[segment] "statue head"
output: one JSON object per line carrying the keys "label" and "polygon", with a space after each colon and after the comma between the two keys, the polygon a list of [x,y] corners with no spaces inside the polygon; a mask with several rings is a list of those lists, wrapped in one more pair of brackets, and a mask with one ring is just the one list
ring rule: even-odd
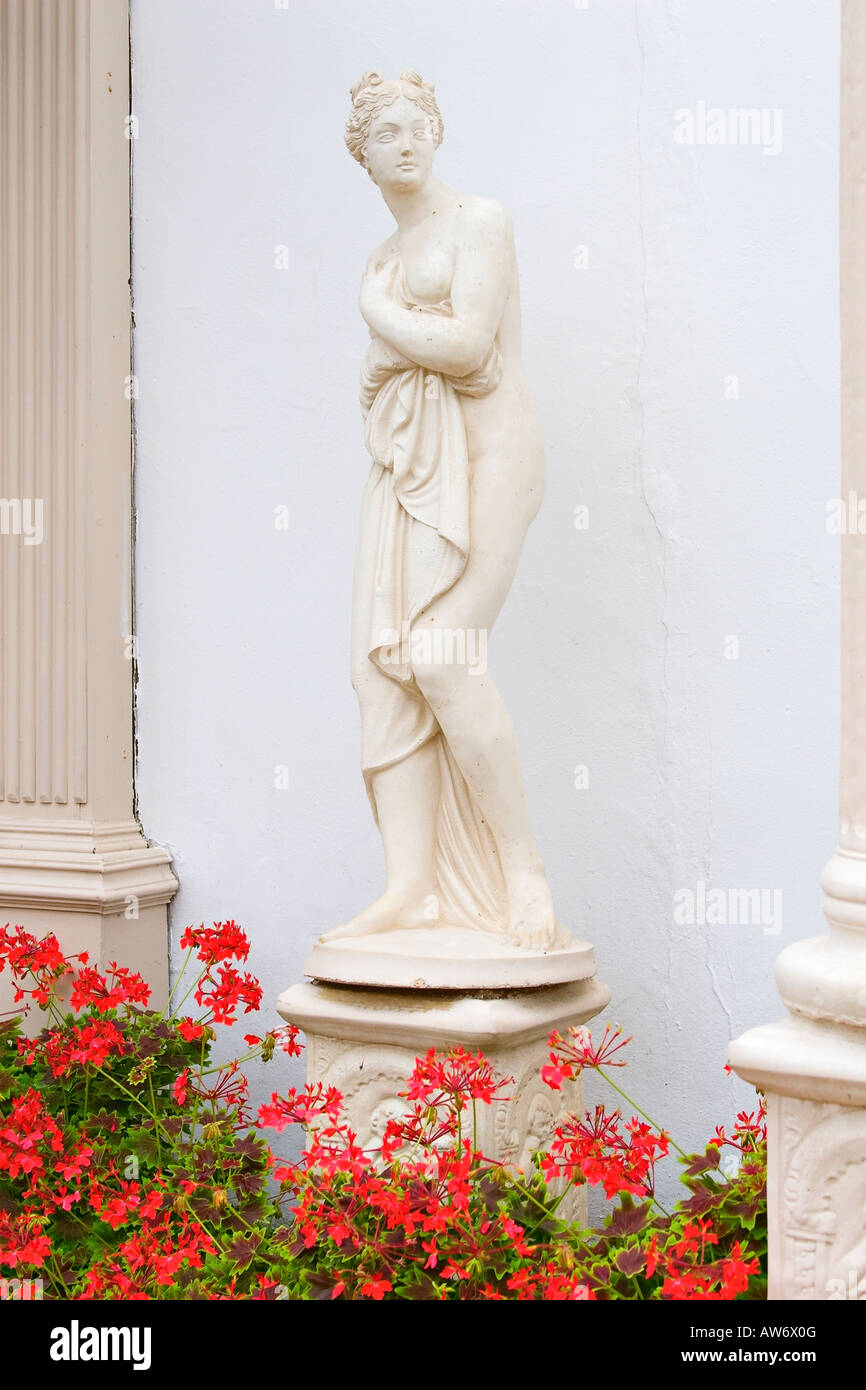
{"label": "statue head", "polygon": [[530,1135],[535,1137],[542,1144],[552,1136],[556,1124],[553,1105],[547,1096],[543,1094],[537,1094],[533,1097],[528,1111],[527,1122],[527,1129]]}
{"label": "statue head", "polygon": [[345,138],[348,149],[379,186],[409,191],[422,186],[430,174],[434,154],[442,139],[443,123],[435,97],[433,84],[425,82],[417,72],[406,69],[397,80],[387,81],[376,71],[368,71],[351,89],[352,109],[346,125]]}
{"label": "statue head", "polygon": [[391,1120],[398,1121],[405,1119],[407,1115],[407,1109],[403,1102],[396,1097],[385,1097],[373,1110],[370,1117],[370,1126],[372,1133],[380,1139],[384,1137],[388,1124]]}

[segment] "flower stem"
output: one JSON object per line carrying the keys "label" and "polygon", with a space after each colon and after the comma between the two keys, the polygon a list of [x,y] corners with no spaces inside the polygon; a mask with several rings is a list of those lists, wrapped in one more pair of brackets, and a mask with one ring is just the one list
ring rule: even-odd
{"label": "flower stem", "polygon": [[[611,1086],[615,1090],[627,1101],[630,1107],[653,1127],[659,1134],[667,1134],[658,1124],[637,1105],[634,1101],[607,1073],[603,1068],[597,1067],[598,1071]],[[684,1158],[688,1156],[685,1152],[670,1136],[666,1135],[672,1147]]]}
{"label": "flower stem", "polygon": [[187,950],[183,962],[172,987],[163,1010],[159,1014],[160,1019],[164,1017],[166,1013],[170,1011],[171,1002],[185,971],[194,947],[190,946]]}
{"label": "flower stem", "polygon": [[148,1081],[151,1100],[152,1112],[154,1120],[154,1130],[157,1146],[157,1162],[160,1169],[162,1165],[162,1150],[157,1117],[156,1101],[154,1092],[152,1071],[148,1071]]}

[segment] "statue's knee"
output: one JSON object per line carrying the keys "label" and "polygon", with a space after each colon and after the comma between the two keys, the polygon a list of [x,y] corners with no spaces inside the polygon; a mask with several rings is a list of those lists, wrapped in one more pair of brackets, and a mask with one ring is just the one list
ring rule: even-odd
{"label": "statue's knee", "polygon": [[453,687],[454,677],[453,669],[443,664],[428,660],[412,660],[412,670],[415,681],[421,692],[433,708],[443,703],[449,696]]}

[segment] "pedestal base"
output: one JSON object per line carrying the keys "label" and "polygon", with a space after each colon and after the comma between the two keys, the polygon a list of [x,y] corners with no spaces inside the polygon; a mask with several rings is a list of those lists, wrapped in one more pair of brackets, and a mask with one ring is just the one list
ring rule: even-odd
{"label": "pedestal base", "polygon": [[866,1300],[866,1040],[861,1029],[796,1016],[749,1031],[729,1045],[728,1059],[735,1072],[765,1092],[767,1106],[768,1154],[769,1299],[778,1300]]}
{"label": "pedestal base", "polygon": [[[400,1098],[416,1060],[432,1047],[442,1051],[461,1044],[469,1050],[483,1050],[499,1076],[514,1077],[503,1099],[477,1106],[477,1145],[490,1159],[527,1169],[533,1150],[546,1147],[560,1115],[583,1109],[579,1082],[554,1093],[541,1081],[540,1068],[547,1060],[549,1032],[586,1022],[609,1003],[609,989],[594,979],[504,994],[392,991],[311,983],[296,984],[281,995],[276,1003],[280,1016],[302,1028],[307,1038],[307,1081],[335,1086],[345,1097],[345,1113],[363,1148],[377,1149],[389,1118],[398,1116],[406,1102]],[[563,1206],[564,1218],[586,1220],[584,1193],[575,1191]]]}
{"label": "pedestal base", "polygon": [[501,935],[442,925],[428,929],[400,930],[332,939],[320,938],[306,964],[304,973],[316,980],[401,990],[520,990],[581,980],[595,975],[594,947],[582,940],[570,940],[566,946],[545,951],[523,949],[506,941]]}
{"label": "pedestal base", "polygon": [[866,1300],[866,1110],[772,1094],[767,1096],[769,1164],[768,1197],[769,1247],[771,1252],[768,1297],[774,1300]]}

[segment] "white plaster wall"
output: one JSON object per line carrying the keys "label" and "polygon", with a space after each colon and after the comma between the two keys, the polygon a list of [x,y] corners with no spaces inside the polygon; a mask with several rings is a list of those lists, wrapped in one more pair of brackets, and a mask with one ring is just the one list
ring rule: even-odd
{"label": "white plaster wall", "polygon": [[[722,1069],[728,1038],[780,1013],[771,966],[784,943],[823,930],[818,873],[834,846],[837,749],[838,542],[825,532],[825,502],[838,492],[837,203],[838,8],[829,0],[532,0],[326,0],[134,0],[134,263],[137,447],[138,796],[145,832],[170,848],[182,886],[172,910],[174,941],[184,924],[233,915],[252,933],[255,967],[272,996],[297,978],[315,935],[363,906],[382,886],[381,853],[358,772],[358,715],[348,676],[348,616],[356,511],[369,460],[363,447],[356,381],[366,334],[356,304],[367,253],[390,229],[388,210],[341,142],[349,87],[365,68],[417,68],[436,83],[446,131],[437,170],[452,186],[499,198],[513,211],[522,275],[526,362],[547,435],[549,488],[491,647],[491,662],[518,725],[531,807],[562,921],[593,940],[614,1001],[607,1015],[636,1036],[628,1080],[637,1099],[687,1147],[700,1144],[755,1096]],[[698,105],[782,109],[782,150],[675,144],[675,110]],[[783,929],[675,924],[673,893],[697,885],[782,890]],[[289,530],[274,529],[274,508],[289,506]],[[576,506],[589,507],[589,529],[574,529]],[[275,767],[289,766],[289,790],[276,789]],[[291,1078],[269,1067],[261,1091]],[[275,268],[276,247],[287,246],[290,269]],[[589,788],[575,789],[576,766],[588,768]],[[727,638],[739,639],[739,659],[726,659]]]}

